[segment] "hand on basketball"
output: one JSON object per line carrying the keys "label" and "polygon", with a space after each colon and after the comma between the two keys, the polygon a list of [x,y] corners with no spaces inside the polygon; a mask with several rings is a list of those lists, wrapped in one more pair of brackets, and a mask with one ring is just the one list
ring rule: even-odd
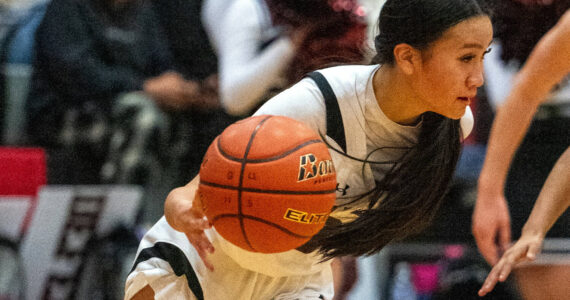
{"label": "hand on basketball", "polygon": [[512,270],[514,266],[520,263],[535,260],[538,253],[540,253],[541,248],[544,237],[542,234],[527,234],[523,233],[521,237],[512,247],[507,250],[496,265],[492,269],[478,293],[481,297],[493,290],[498,281],[504,282]]}
{"label": "hand on basketball", "polygon": [[510,219],[509,212],[506,200],[502,193],[498,196],[490,196],[481,192],[480,188],[473,214],[472,229],[473,234],[479,250],[483,256],[490,265],[494,265],[497,263],[500,253],[504,252],[509,246],[511,238]]}
{"label": "hand on basketball", "polygon": [[212,227],[204,214],[200,203],[199,194],[197,191],[197,187],[193,185],[194,180],[190,183],[183,187],[172,190],[168,196],[165,203],[165,218],[172,228],[185,234],[190,242],[194,247],[207,268],[213,272],[214,268],[207,258],[207,255],[213,253],[215,250],[203,231]]}

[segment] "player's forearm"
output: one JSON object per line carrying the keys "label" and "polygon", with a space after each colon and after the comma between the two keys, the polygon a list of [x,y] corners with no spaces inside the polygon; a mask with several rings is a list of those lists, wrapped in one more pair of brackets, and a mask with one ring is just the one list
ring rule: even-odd
{"label": "player's forearm", "polygon": [[523,233],[537,233],[543,235],[549,230],[558,218],[570,205],[570,146],[558,160],[548,177],[540,193],[530,216],[523,229]]}
{"label": "player's forearm", "polygon": [[530,101],[525,101],[519,93],[517,92],[511,94],[502,106],[498,110],[492,127],[483,168],[479,180],[479,192],[497,194],[502,194],[507,174],[514,154],[525,134],[531,122],[537,107],[538,103]]}
{"label": "player's forearm", "polygon": [[168,195],[165,201],[164,206],[164,215],[166,219],[170,226],[176,230],[184,232],[184,224],[179,219],[181,214],[183,214],[191,208],[194,197],[199,185],[199,176],[197,176],[184,186],[173,189]]}

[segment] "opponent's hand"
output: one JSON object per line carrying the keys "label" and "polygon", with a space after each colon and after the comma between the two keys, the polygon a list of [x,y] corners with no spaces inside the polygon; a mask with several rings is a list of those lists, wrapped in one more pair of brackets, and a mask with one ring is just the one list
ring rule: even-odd
{"label": "opponent's hand", "polygon": [[192,184],[188,184],[187,186],[175,189],[170,192],[165,202],[165,218],[172,228],[185,234],[190,242],[194,247],[207,268],[213,272],[214,268],[207,258],[207,255],[213,253],[215,249],[204,233],[204,229],[208,229],[212,226],[204,214],[202,208],[197,189]]}
{"label": "opponent's hand", "polygon": [[514,267],[518,264],[524,262],[533,261],[540,252],[544,238],[544,235],[538,234],[523,234],[520,239],[510,248],[506,251],[499,261],[493,268],[488,275],[484,283],[478,293],[481,297],[493,290],[498,281],[504,282]]}
{"label": "opponent's hand", "polygon": [[489,196],[479,191],[472,219],[472,231],[479,250],[483,256],[490,265],[494,265],[498,262],[499,255],[507,249],[511,240],[510,217],[506,199],[502,194],[495,196]]}

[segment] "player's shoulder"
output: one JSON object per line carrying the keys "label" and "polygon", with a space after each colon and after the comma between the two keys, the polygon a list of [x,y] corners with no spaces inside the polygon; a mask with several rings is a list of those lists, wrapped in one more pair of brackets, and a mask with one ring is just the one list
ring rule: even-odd
{"label": "player's shoulder", "polygon": [[368,76],[378,68],[378,65],[340,65],[326,68],[317,71],[321,73],[327,78],[336,79],[355,79],[361,76]]}
{"label": "player's shoulder", "polygon": [[323,69],[319,70],[329,82],[333,88],[333,89],[343,87],[349,88],[353,88],[359,85],[367,83],[369,78],[373,75],[375,71],[378,67],[378,65],[342,65]]}
{"label": "player's shoulder", "polygon": [[369,80],[378,68],[378,65],[342,65],[319,70],[327,80],[334,92],[337,98],[350,97],[363,93],[365,91],[367,84],[371,81]]}

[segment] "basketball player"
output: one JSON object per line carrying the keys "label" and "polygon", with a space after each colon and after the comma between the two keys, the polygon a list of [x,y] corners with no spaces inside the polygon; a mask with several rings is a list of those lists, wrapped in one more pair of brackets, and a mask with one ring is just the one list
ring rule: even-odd
{"label": "basketball player", "polygon": [[205,219],[196,196],[198,177],[185,186],[171,191],[165,202],[165,216],[145,236],[140,245],[134,267],[126,282],[126,299],[144,299],[148,295],[164,299],[333,299],[333,287],[330,257],[357,256],[376,253],[391,241],[419,231],[426,226],[437,212],[452,176],[460,152],[460,141],[472,130],[473,118],[467,105],[483,82],[483,59],[493,36],[491,21],[475,0],[388,0],[383,6],[379,20],[379,35],[374,39],[377,52],[372,65],[339,66],[321,70],[274,97],[261,107],[255,114],[285,115],[304,122],[323,135],[331,149],[338,182],[336,206],[322,231],[300,248],[276,254],[262,254],[245,251],[223,240]]}
{"label": "basketball player", "polygon": [[[501,242],[507,245],[510,227],[495,226],[500,219],[498,214],[504,214],[508,220],[508,210],[504,198],[488,197],[494,193],[482,190],[482,187],[499,188],[501,196],[504,182],[510,162],[532,119],[539,105],[549,99],[548,95],[554,86],[570,73],[570,10],[567,10],[554,27],[541,39],[532,52],[524,66],[516,76],[514,86],[503,106],[498,112],[494,123],[489,143],[487,155],[480,181],[479,191],[484,193],[477,201],[473,224],[475,237],[482,253],[494,266],[479,294],[484,295],[493,289],[497,281],[504,281],[515,265],[521,262],[535,259],[540,250],[544,237],[555,221],[568,207],[570,203],[570,149],[567,149],[555,165],[539,195],[530,216],[524,226],[519,240],[498,261],[497,256],[498,251],[494,239],[497,234],[502,235]],[[540,296],[550,299],[560,299],[556,296],[550,297],[546,294],[559,289],[549,288],[540,292]],[[564,290],[558,294],[568,296],[568,286],[560,285]],[[558,278],[563,278],[570,273],[568,269],[559,274]],[[569,139],[560,135],[559,139]],[[529,300],[536,298],[529,295]],[[536,281],[536,277],[529,280]]]}

